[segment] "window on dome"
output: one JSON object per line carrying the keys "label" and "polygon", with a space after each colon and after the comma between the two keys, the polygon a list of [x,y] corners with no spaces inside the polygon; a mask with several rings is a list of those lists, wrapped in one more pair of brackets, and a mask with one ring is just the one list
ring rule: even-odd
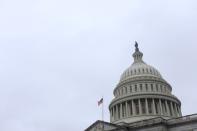
{"label": "window on dome", "polygon": [[137,92],[137,85],[135,85],[135,92]]}
{"label": "window on dome", "polygon": [[140,84],[140,91],[142,91],[142,84]]}
{"label": "window on dome", "polygon": [[151,91],[153,91],[153,84],[151,84]]}
{"label": "window on dome", "polygon": [[156,84],[156,90],[158,93],[158,84]]}
{"label": "window on dome", "polygon": [[163,92],[163,88],[161,84],[160,86],[161,90],[161,92]]}
{"label": "window on dome", "polygon": [[138,69],[139,74],[140,73],[140,69]]}
{"label": "window on dome", "polygon": [[163,90],[164,88],[164,92],[166,92],[166,87],[164,85]]}
{"label": "window on dome", "polygon": [[125,94],[127,94],[127,87],[125,87]]}
{"label": "window on dome", "polygon": [[130,93],[132,93],[132,86],[130,86]]}
{"label": "window on dome", "polygon": [[142,69],[142,70],[144,74],[144,69]]}
{"label": "window on dome", "polygon": [[146,91],[148,91],[148,84],[145,84]]}
{"label": "window on dome", "polygon": [[112,118],[113,116],[113,109],[112,107],[111,112]]}

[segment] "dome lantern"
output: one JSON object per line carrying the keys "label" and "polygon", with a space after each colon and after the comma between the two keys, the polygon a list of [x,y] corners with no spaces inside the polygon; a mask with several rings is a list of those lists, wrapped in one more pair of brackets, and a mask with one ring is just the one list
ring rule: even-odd
{"label": "dome lantern", "polygon": [[138,44],[136,40],[135,43],[135,51],[133,55],[134,59],[134,63],[139,62],[143,62],[142,57],[143,57],[143,53],[139,51]]}

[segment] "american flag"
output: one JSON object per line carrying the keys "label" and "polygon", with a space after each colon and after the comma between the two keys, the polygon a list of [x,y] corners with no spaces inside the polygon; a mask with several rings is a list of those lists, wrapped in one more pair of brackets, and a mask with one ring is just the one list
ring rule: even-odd
{"label": "american flag", "polygon": [[101,98],[98,102],[98,106],[100,106],[103,102],[103,98]]}

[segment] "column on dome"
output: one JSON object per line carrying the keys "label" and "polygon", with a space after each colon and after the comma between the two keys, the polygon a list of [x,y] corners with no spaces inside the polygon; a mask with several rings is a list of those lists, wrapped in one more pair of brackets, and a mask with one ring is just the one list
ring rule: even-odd
{"label": "column on dome", "polygon": [[177,116],[177,111],[175,106],[176,104],[174,101],[173,103],[174,115],[176,118]]}
{"label": "column on dome", "polygon": [[132,113],[134,117],[136,114],[136,107],[134,101],[135,100],[131,100],[132,106]]}
{"label": "column on dome", "polygon": [[159,99],[155,99],[155,104],[156,110],[156,114],[160,114],[161,112],[159,103]]}
{"label": "column on dome", "polygon": [[112,115],[113,113],[112,117],[112,121],[114,121],[114,114],[115,116],[114,111],[114,107],[112,107]]}
{"label": "column on dome", "polygon": [[182,111],[181,113],[180,105],[178,105],[178,111],[180,115],[181,117],[182,115]]}
{"label": "column on dome", "polygon": [[126,117],[126,103],[124,101],[122,104],[122,118]]}
{"label": "column on dome", "polygon": [[155,105],[155,101],[153,97],[152,102],[152,107],[153,113],[155,116],[156,112]]}
{"label": "column on dome", "polygon": [[171,115],[174,116],[174,112],[172,100],[170,103]]}
{"label": "column on dome", "polygon": [[142,108],[141,99],[138,99],[138,103],[139,107],[138,105],[139,109],[139,115],[142,115]]}
{"label": "column on dome", "polygon": [[179,117],[179,114],[177,109],[177,105],[178,104],[174,103],[174,106],[176,117]]}
{"label": "column on dome", "polygon": [[159,104],[160,110],[160,114],[163,115],[163,111],[162,102],[160,98],[159,100]]}
{"label": "column on dome", "polygon": [[115,106],[113,107],[114,113],[114,122],[116,119],[116,113]]}
{"label": "column on dome", "polygon": [[145,99],[145,106],[147,116],[149,113],[148,105],[148,101],[146,97]]}
{"label": "column on dome", "polygon": [[125,114],[127,118],[129,114],[128,105],[128,101],[125,101],[125,107],[126,105],[125,109],[126,108],[125,112],[126,110],[126,114]]}
{"label": "column on dome", "polygon": [[127,101],[127,117],[129,117],[131,113],[130,112],[131,108],[130,110],[131,105],[130,107],[130,101]]}
{"label": "column on dome", "polygon": [[114,119],[114,116],[113,107],[111,109],[111,121],[115,120]]}
{"label": "column on dome", "polygon": [[120,103],[120,104],[120,118],[121,120],[123,116],[122,103]]}
{"label": "column on dome", "polygon": [[114,120],[116,120],[116,115],[115,106],[113,107],[114,113]]}
{"label": "column on dome", "polygon": [[112,109],[110,109],[110,121],[112,121]]}
{"label": "column on dome", "polygon": [[115,112],[115,105],[113,108],[113,120],[115,120],[116,113]]}
{"label": "column on dome", "polygon": [[133,101],[129,101],[128,105],[129,103],[129,116],[132,116],[133,115],[132,102]]}
{"label": "column on dome", "polygon": [[116,105],[116,120],[118,120],[118,113],[119,113],[118,109],[118,105]]}
{"label": "column on dome", "polygon": [[109,109],[110,113],[110,121],[112,121],[112,113],[111,109]]}
{"label": "column on dome", "polygon": [[167,111],[167,115],[170,116],[170,113],[168,104],[167,100],[165,100],[165,104]]}

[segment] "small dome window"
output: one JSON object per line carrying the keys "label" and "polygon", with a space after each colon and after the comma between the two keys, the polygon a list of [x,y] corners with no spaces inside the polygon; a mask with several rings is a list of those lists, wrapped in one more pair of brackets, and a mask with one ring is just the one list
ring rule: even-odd
{"label": "small dome window", "polygon": [[146,91],[148,91],[148,84],[145,84]]}
{"label": "small dome window", "polygon": [[151,91],[153,91],[153,84],[151,84]]}
{"label": "small dome window", "polygon": [[152,70],[150,68],[150,72],[152,75]]}
{"label": "small dome window", "polygon": [[130,86],[130,93],[132,93],[132,86]]}
{"label": "small dome window", "polygon": [[158,84],[156,84],[156,90],[158,93]]}
{"label": "small dome window", "polygon": [[125,94],[127,94],[127,87],[125,87]]}
{"label": "small dome window", "polygon": [[146,69],[147,74],[148,73],[148,69]]}
{"label": "small dome window", "polygon": [[135,85],[135,92],[137,92],[137,85]]}
{"label": "small dome window", "polygon": [[140,91],[144,90],[142,88],[142,84],[140,84]]}

